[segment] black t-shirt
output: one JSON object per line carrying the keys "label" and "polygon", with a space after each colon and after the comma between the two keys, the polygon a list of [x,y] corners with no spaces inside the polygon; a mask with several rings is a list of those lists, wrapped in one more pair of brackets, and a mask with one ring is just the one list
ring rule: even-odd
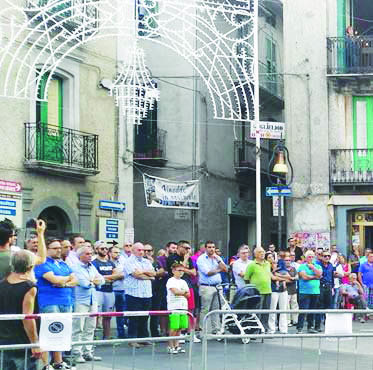
{"label": "black t-shirt", "polygon": [[[115,268],[115,264],[111,261],[103,261],[96,259],[91,263],[96,267],[96,268],[101,275],[103,276],[108,275],[112,275]],[[100,287],[96,287],[97,290],[103,292],[109,292],[109,293],[113,292],[112,282],[106,282],[105,284]]]}
{"label": "black t-shirt", "polygon": [[[0,314],[23,314],[23,301],[26,294],[36,285],[30,281],[25,281],[11,285],[7,280],[2,280],[0,283]],[[7,320],[3,321],[0,321],[0,341],[10,344],[29,344],[30,342],[24,328],[22,320]]]}
{"label": "black t-shirt", "polygon": [[[176,262],[183,264],[184,260],[184,257],[179,255],[176,252],[175,254],[171,254],[167,259],[167,266],[168,276],[171,277],[173,276],[172,271],[172,265]],[[192,288],[193,286],[190,277],[187,273],[184,273],[182,279],[186,281],[188,285],[188,287]],[[190,269],[194,269],[194,267],[191,259],[189,256],[187,263],[187,268]]]}

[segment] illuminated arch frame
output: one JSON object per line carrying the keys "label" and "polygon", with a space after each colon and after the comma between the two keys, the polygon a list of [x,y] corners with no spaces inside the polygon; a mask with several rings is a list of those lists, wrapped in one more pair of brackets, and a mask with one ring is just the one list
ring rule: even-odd
{"label": "illuminated arch frame", "polygon": [[[254,18],[251,1],[233,0],[159,0],[159,10],[155,0],[148,0],[142,5],[144,16],[141,22],[146,31],[136,37],[150,40],[169,48],[187,60],[194,68],[206,86],[212,103],[214,118],[228,120],[251,120],[254,95],[254,50],[253,46]],[[4,45],[0,45],[0,70],[7,69],[0,81],[0,96],[23,99],[47,100],[47,95],[39,97],[35,87],[40,85],[41,76],[48,72],[51,78],[61,62],[77,48],[93,40],[101,38],[124,36],[133,29],[133,23],[124,21],[121,15],[137,0],[24,0],[30,6],[20,7],[12,4],[12,0],[5,0],[11,5],[0,13],[0,26],[9,39]],[[72,29],[65,25],[69,23],[76,26]],[[43,66],[38,75],[36,66]],[[29,91],[35,91],[35,96],[31,97]]]}

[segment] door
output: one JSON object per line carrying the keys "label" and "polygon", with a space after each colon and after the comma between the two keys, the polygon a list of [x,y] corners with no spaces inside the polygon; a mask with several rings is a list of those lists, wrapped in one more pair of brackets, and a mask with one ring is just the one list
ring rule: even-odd
{"label": "door", "polygon": [[[36,109],[37,129],[37,158],[38,160],[62,163],[64,158],[63,151],[63,81],[61,77],[54,76],[50,81],[47,94],[48,98],[48,102],[38,101]],[[45,74],[41,80],[39,90],[39,98],[44,97],[48,79],[48,74]]]}
{"label": "door", "polygon": [[364,249],[367,248],[371,248],[373,245],[373,226],[365,226],[364,229],[365,241]]}
{"label": "door", "polygon": [[230,225],[229,248],[229,256],[236,255],[238,248],[241,244],[248,243],[248,217],[234,216],[230,215],[229,218]]}
{"label": "door", "polygon": [[373,96],[365,96],[363,97],[353,97],[353,149],[355,149],[353,153],[353,171],[366,171],[372,169],[372,150],[368,150],[369,148],[373,148]]}

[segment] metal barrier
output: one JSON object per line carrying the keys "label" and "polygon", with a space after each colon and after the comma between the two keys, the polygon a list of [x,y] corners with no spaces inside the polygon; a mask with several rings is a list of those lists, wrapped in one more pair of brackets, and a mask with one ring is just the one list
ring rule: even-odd
{"label": "metal barrier", "polygon": [[[169,355],[169,363],[171,366],[167,369],[172,369],[174,364],[176,370],[192,370],[192,360],[193,344],[195,333],[194,327],[189,334],[181,336],[134,338],[103,340],[96,340],[80,342],[72,342],[72,347],[82,345],[92,345],[96,347],[112,347],[111,362],[111,369],[136,369],[137,351],[144,353],[144,348],[139,349],[132,347],[130,356],[125,356],[126,367],[123,366],[123,360],[118,355],[123,356],[123,353],[118,353],[120,347],[130,343],[141,342],[150,342],[152,351],[149,356],[149,351],[145,351],[147,356],[145,360],[147,369],[155,370],[156,352],[156,344],[173,340],[184,340],[189,345],[187,351],[187,358],[183,357],[184,361],[172,361],[173,355]],[[167,316],[173,313],[186,314],[194,320],[193,316],[189,311],[138,311],[116,312],[78,313],[71,313],[73,318],[90,317],[124,317],[155,316]],[[39,343],[34,344],[0,345],[0,370],[10,370],[4,367],[4,351],[25,350],[24,365],[24,370],[29,370],[28,353],[34,348],[39,348]],[[30,315],[0,315],[0,320],[17,320],[40,319],[47,314],[34,314]],[[91,361],[88,367],[84,365],[77,365],[76,369],[103,369],[99,362]],[[165,348],[160,353],[161,365],[160,369],[166,369],[167,357],[161,355],[167,353]],[[106,362],[104,369],[108,369]],[[140,368],[144,368],[143,363]],[[67,315],[62,312],[61,315]],[[149,357],[151,362],[149,365]]]}
{"label": "metal barrier", "polygon": [[[355,314],[373,315],[373,310],[316,310],[218,310],[210,311],[204,318],[202,326],[203,330],[202,341],[202,364],[201,369],[208,370],[208,360],[214,359],[214,365],[209,368],[216,370],[225,370],[242,369],[242,363],[250,363],[249,370],[262,369],[284,369],[288,370],[305,369],[315,370],[323,368],[322,357],[323,352],[329,364],[333,360],[333,365],[326,368],[341,370],[362,369],[373,369],[373,357],[371,349],[373,345],[373,329],[369,332],[354,332],[350,334],[338,334],[328,335],[323,333],[315,334],[298,334],[294,333],[284,334],[280,333],[272,334],[257,334],[253,333],[247,334],[223,334],[223,327],[218,333],[210,334],[207,330],[207,322],[212,315],[219,315],[224,320],[224,316],[230,315],[239,317],[243,315],[278,314],[350,314],[351,318]],[[213,340],[224,341],[224,351],[219,350],[208,353],[208,342]],[[341,352],[341,339],[354,340],[354,346],[345,345]],[[365,343],[359,343],[368,351],[359,353],[358,338],[363,338]],[[242,340],[243,344],[231,341],[228,346],[228,340],[238,339]],[[342,361],[348,359],[348,366],[343,368]],[[250,340],[256,340],[255,344],[248,346]],[[366,338],[372,338],[371,342],[367,343]],[[331,347],[335,341],[336,349]],[[327,344],[323,344],[323,340],[328,340]],[[316,357],[312,353],[316,351]]]}

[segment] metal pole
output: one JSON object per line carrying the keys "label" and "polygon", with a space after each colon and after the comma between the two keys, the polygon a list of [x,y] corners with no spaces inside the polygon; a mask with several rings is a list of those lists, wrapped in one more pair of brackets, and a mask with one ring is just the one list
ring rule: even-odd
{"label": "metal pole", "polygon": [[[282,195],[281,197],[280,192],[279,190],[278,200],[279,204],[278,202],[278,245],[279,251],[283,250],[282,245]],[[278,178],[277,182],[279,186],[280,184],[280,179]]]}
{"label": "metal pole", "polygon": [[254,17],[253,22],[254,30],[253,32],[254,54],[253,58],[254,68],[254,121],[256,129],[255,131],[256,133],[256,245],[261,246],[262,241],[261,218],[261,153],[260,130],[259,123],[260,119],[259,114],[259,85],[258,42],[258,0],[253,0],[253,5]]}

